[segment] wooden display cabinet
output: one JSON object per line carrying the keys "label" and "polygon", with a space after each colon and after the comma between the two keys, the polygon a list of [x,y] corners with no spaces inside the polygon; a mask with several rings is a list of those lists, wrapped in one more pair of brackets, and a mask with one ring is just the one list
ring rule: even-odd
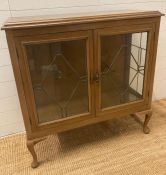
{"label": "wooden display cabinet", "polygon": [[113,117],[119,117],[127,115],[134,115],[141,113],[145,113],[145,121],[143,127],[144,133],[149,133],[149,129],[147,125],[152,114],[151,107],[152,92],[158,37],[161,13],[156,11],[148,11],[144,12],[134,11],[122,11],[115,13],[102,12],[89,14],[75,14],[65,15],[16,18],[10,18],[4,25],[2,29],[5,29],[18,91],[21,106],[27,135],[27,146],[33,158],[32,167],[34,168],[38,166],[37,156],[34,149],[34,145],[44,139],[48,134],[60,132],[90,124],[108,120]]}

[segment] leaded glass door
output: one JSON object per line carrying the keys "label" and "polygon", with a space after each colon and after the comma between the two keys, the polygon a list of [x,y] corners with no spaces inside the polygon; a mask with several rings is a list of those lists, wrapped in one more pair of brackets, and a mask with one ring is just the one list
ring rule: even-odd
{"label": "leaded glass door", "polygon": [[28,73],[24,79],[30,80],[31,90],[28,90],[32,95],[29,100],[34,106],[35,111],[32,113],[36,115],[36,124],[38,125],[47,123],[51,122],[62,121],[67,119],[71,119],[85,117],[89,117],[93,116],[94,111],[93,104],[93,98],[92,86],[93,86],[90,82],[93,62],[92,64],[92,59],[91,59],[93,51],[89,49],[91,40],[91,32],[86,31],[84,32],[75,32],[56,34],[51,34],[47,36],[39,36],[32,38],[24,38],[22,42],[23,44],[24,55],[26,68],[28,69]]}
{"label": "leaded glass door", "polygon": [[122,31],[119,31],[119,35],[115,30],[112,32],[107,29],[102,29],[96,32],[96,46],[98,49],[96,59],[98,63],[96,70],[97,77],[98,81],[96,82],[97,96],[97,110],[99,113],[103,111],[108,111],[112,109],[122,109],[130,105],[142,102],[142,106],[145,99],[146,101],[146,96],[148,89],[145,88],[145,82],[147,67],[148,49],[149,31],[143,30],[140,32],[134,29],[136,31],[125,32],[122,27]]}

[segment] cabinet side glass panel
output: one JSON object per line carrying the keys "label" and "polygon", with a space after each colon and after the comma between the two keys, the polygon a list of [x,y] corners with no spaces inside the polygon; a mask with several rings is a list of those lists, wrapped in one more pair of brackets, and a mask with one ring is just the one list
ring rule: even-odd
{"label": "cabinet side glass panel", "polygon": [[87,58],[86,39],[79,40],[61,41],[56,42],[35,44],[29,44],[25,46],[29,67],[34,94],[37,112],[39,123],[42,123],[52,121],[82,114],[89,112],[89,104],[88,83]]}
{"label": "cabinet side glass panel", "polygon": [[130,102],[143,99],[145,66],[147,49],[148,32],[143,32],[139,33],[132,33],[116,35],[107,35],[101,36],[101,108],[105,108]]}

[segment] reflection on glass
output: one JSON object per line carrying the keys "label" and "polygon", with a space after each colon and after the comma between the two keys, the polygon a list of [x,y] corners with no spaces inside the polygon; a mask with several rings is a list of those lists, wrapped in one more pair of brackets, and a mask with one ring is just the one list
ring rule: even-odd
{"label": "reflection on glass", "polygon": [[143,91],[144,77],[145,63],[147,47],[147,31],[142,33],[136,33],[126,34],[107,36],[101,36],[101,108],[104,108],[129,102],[141,99],[143,98]]}
{"label": "reflection on glass", "polygon": [[26,45],[26,48],[29,66],[32,83],[38,116],[39,122],[41,123],[51,121],[85,113],[89,112],[88,93],[88,82],[87,65],[86,44],[86,40],[74,40],[72,41],[64,41],[51,43],[47,43]]}

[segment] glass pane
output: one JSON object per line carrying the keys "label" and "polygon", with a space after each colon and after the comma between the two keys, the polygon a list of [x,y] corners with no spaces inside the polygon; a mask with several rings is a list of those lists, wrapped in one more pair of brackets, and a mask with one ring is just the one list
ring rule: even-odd
{"label": "glass pane", "polygon": [[146,31],[142,33],[133,33],[117,35],[107,36],[101,36],[101,108],[112,107],[110,106],[118,105],[126,103],[133,101],[142,99],[143,97],[144,75],[147,46],[147,39],[148,35]]}
{"label": "glass pane", "polygon": [[87,65],[87,59],[86,40],[82,39],[83,40],[64,41],[49,43],[36,44],[26,45],[26,48],[29,66],[32,83],[35,99],[38,116],[40,123],[51,121],[85,113],[89,112],[88,82]]}

